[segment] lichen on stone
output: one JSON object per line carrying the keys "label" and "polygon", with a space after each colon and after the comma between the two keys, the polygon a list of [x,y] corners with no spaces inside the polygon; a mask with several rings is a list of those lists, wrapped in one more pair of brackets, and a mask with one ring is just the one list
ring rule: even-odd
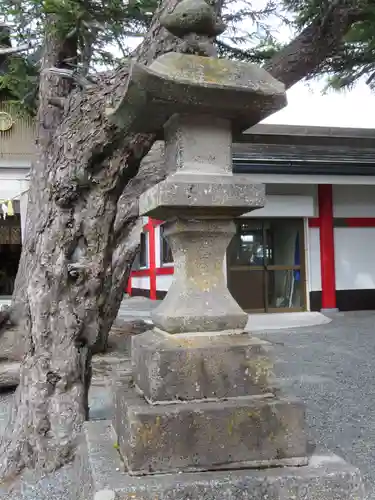
{"label": "lichen on stone", "polygon": [[205,35],[209,37],[214,37],[222,33],[225,29],[224,24],[217,19],[214,9],[203,0],[183,0],[177,4],[173,11],[165,13],[161,18],[161,25],[169,31],[175,36],[182,37],[190,33]]}

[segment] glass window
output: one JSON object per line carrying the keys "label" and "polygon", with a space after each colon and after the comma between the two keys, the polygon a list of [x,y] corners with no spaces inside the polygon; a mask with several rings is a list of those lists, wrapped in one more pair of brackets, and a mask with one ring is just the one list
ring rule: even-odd
{"label": "glass window", "polygon": [[301,308],[303,305],[303,295],[301,279],[301,272],[298,270],[273,270],[267,272],[268,282],[268,308],[281,308],[285,309],[296,308]]}
{"label": "glass window", "polygon": [[166,238],[163,233],[164,233],[164,229],[163,226],[160,226],[160,239],[161,259],[161,263],[164,264],[168,264],[173,263],[173,257],[171,249]]}
{"label": "glass window", "polygon": [[265,224],[266,237],[269,247],[271,250],[267,264],[270,265],[297,266],[301,264],[300,248],[301,238],[301,234],[303,234],[303,226],[301,221],[289,220],[273,220]]}
{"label": "glass window", "polygon": [[139,250],[135,256],[132,266],[132,270],[137,271],[135,270],[139,270],[140,266],[140,257]]}
{"label": "glass window", "polygon": [[278,309],[302,309],[305,305],[304,272],[303,261],[303,219],[277,219],[270,220],[236,220],[237,232],[230,244],[227,252],[228,266],[228,285],[232,294],[242,307],[247,310],[266,311]]}
{"label": "glass window", "polygon": [[264,266],[265,251],[263,243],[263,229],[261,225],[250,224],[240,222],[237,226],[237,232],[230,245],[228,252],[231,266]]}
{"label": "glass window", "polygon": [[146,234],[142,232],[141,234],[140,241],[139,261],[139,266],[142,267],[147,267],[148,263],[147,254],[147,236]]}

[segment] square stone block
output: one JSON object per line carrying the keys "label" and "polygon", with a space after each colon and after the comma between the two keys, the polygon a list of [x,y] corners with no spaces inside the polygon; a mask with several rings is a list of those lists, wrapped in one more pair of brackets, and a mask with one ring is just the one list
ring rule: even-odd
{"label": "square stone block", "polygon": [[140,196],[139,203],[139,214],[165,220],[181,214],[188,214],[192,216],[224,216],[229,218],[239,216],[257,208],[262,208],[265,204],[265,185],[251,183],[247,176],[235,175],[209,175],[192,173],[188,174],[179,173],[168,176],[168,178],[149,189]]}
{"label": "square stone block", "polygon": [[154,473],[202,470],[215,470],[221,468],[272,466],[283,464],[306,464],[307,440],[305,429],[305,413],[303,404],[290,399],[243,397],[213,402],[167,404],[163,405],[150,405],[132,389],[120,388],[116,391],[114,423],[118,438],[119,449],[130,474],[140,475]]}
{"label": "square stone block", "polygon": [[272,392],[272,363],[270,359],[271,345],[267,342],[254,337],[247,333],[230,335],[226,334],[201,335],[197,334],[181,334],[173,335],[153,330],[132,338],[132,362],[134,381],[148,401],[155,402],[178,400],[194,400],[211,399],[263,394]]}
{"label": "square stone block", "polygon": [[245,469],[239,470],[153,475],[138,477],[130,476],[124,469],[124,465],[117,450],[114,446],[115,435],[109,421],[85,422],[84,438],[78,452],[75,466],[78,474],[76,500],[85,500],[113,499],[120,500],[138,499],[147,500],[199,500],[320,500],[364,500],[366,497],[360,471],[335,455],[329,454],[315,454],[310,457],[308,465],[300,467],[279,467],[268,469]]}

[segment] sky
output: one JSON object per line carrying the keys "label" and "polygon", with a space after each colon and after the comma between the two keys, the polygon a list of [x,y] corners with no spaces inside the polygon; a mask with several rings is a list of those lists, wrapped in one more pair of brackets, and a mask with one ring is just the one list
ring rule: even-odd
{"label": "sky", "polygon": [[[326,82],[323,78],[319,81],[315,80],[308,83],[298,83],[287,92],[288,101],[287,107],[266,119],[263,123],[269,123],[293,125],[311,125],[333,127],[344,127],[375,128],[375,91],[371,91],[363,80],[357,84],[353,90],[344,92],[330,91],[323,96],[323,92]],[[285,44],[295,36],[292,29],[281,22],[280,17],[270,15],[266,22],[276,39]],[[251,0],[252,8],[261,10],[266,6],[269,0]],[[245,32],[251,32],[255,27],[245,20],[241,25],[241,29]],[[237,0],[232,3],[234,9],[241,7],[243,2],[248,0]],[[287,17],[292,18],[289,14],[284,13]]]}
{"label": "sky", "polygon": [[[310,125],[334,127],[344,127],[375,128],[375,91],[371,91],[364,81],[359,82],[351,91],[331,91],[323,93],[326,81],[323,79],[311,81],[307,84],[302,82],[298,83],[287,92],[288,104],[284,109],[266,119],[263,123],[269,123],[293,125]],[[269,23],[274,35],[279,41],[286,43],[294,37],[292,30],[275,17],[270,19]],[[260,9],[265,6],[268,0],[253,0],[252,5]]]}
{"label": "sky", "polygon": [[311,82],[309,85],[301,83],[297,84],[287,92],[288,98],[288,103],[287,107],[264,120],[264,123],[284,124],[293,125],[311,125],[335,127],[344,127],[375,128],[375,92],[371,92],[365,82],[360,82],[353,90],[344,92],[338,92],[330,91],[325,95],[321,94],[323,87],[322,82]]}

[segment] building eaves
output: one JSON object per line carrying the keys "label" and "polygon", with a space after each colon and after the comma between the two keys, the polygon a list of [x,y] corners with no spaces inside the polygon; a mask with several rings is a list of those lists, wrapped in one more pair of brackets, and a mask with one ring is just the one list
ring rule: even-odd
{"label": "building eaves", "polygon": [[355,148],[344,146],[338,147],[281,144],[233,144],[233,172],[240,174],[258,173],[289,174],[308,174],[315,175],[319,174],[336,175],[375,175],[375,148]]}

